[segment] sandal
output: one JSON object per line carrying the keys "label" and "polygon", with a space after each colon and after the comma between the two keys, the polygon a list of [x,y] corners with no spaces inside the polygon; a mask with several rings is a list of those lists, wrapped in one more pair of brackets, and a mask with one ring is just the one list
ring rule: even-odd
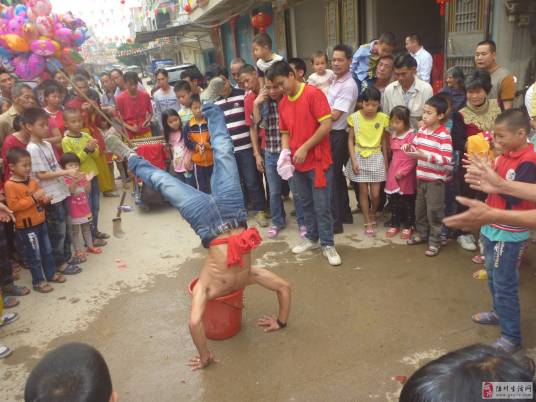
{"label": "sandal", "polygon": [[0,345],[0,359],[3,358],[5,358],[11,355],[12,351],[10,348],[5,345]]}
{"label": "sandal", "polygon": [[439,253],[439,248],[435,246],[429,246],[427,250],[425,252],[425,256],[430,257],[434,257],[438,255]]}
{"label": "sandal", "polygon": [[96,238],[93,242],[93,246],[96,247],[103,247],[107,245],[107,242],[103,239]]}
{"label": "sandal", "polygon": [[364,233],[366,236],[374,236],[376,235],[376,231],[374,227],[370,227],[374,225],[371,223],[366,223],[364,224],[365,228]]}
{"label": "sandal", "polygon": [[417,234],[414,234],[407,242],[408,245],[417,245],[422,244],[427,242],[427,239],[424,238]]}
{"label": "sandal", "polygon": [[6,309],[13,308],[19,305],[20,303],[16,298],[10,297],[5,296],[3,299],[3,307]]}
{"label": "sandal", "polygon": [[410,229],[403,229],[401,233],[400,239],[401,238],[403,240],[408,240],[410,239],[412,234],[412,230]]}
{"label": "sandal", "polygon": [[473,279],[482,280],[486,280],[488,279],[488,275],[486,270],[484,269],[480,269],[482,270],[475,271],[472,276],[473,276]]}
{"label": "sandal", "polygon": [[95,247],[89,247],[85,250],[89,253],[94,254],[100,254],[102,253],[102,249]]}
{"label": "sandal", "polygon": [[103,232],[100,232],[98,231],[95,236],[97,240],[98,239],[109,239],[110,237],[111,236]]}
{"label": "sandal", "polygon": [[[66,282],[66,278],[61,274],[57,273],[55,273],[53,277],[49,280],[48,281],[48,282],[59,283],[64,283]],[[69,268],[69,267],[65,270],[67,271]]]}
{"label": "sandal", "polygon": [[478,264],[484,264],[485,262],[485,257],[482,255],[475,255],[471,260],[473,263]]}
{"label": "sandal", "polygon": [[[69,263],[65,269],[63,270],[59,270],[58,272],[63,275],[74,275],[78,274],[82,272],[82,269],[76,265]],[[66,282],[64,281],[62,282],[57,282],[60,283]]]}
{"label": "sandal", "polygon": [[4,313],[1,318],[0,327],[6,326],[6,325],[10,324],[15,321],[20,317],[19,314],[15,313]]}
{"label": "sandal", "polygon": [[522,348],[521,344],[516,344],[509,340],[503,337],[501,337],[490,346],[503,351],[509,354],[513,354],[517,352]]}
{"label": "sandal", "polygon": [[2,287],[2,293],[6,296],[14,296],[18,297],[27,295],[31,292],[30,291],[29,289],[23,286],[18,286],[13,283],[9,285],[7,285]]}
{"label": "sandal", "polygon": [[76,265],[83,263],[87,261],[87,256],[84,252],[80,251],[76,251],[74,255],[69,262],[69,264]]}
{"label": "sandal", "polygon": [[39,293],[49,293],[53,291],[54,290],[48,283],[44,282],[40,282],[40,283],[33,286],[33,290]]}
{"label": "sandal", "polygon": [[499,325],[499,318],[495,312],[493,311],[489,311],[491,312],[482,312],[472,315],[471,319],[475,323],[485,325]]}
{"label": "sandal", "polygon": [[396,236],[399,232],[400,231],[399,228],[393,227],[386,232],[385,237],[390,238],[392,238]]}

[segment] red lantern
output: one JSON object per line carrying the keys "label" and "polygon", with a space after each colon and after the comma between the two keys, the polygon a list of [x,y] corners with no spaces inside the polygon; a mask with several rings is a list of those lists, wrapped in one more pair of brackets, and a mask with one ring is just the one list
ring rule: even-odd
{"label": "red lantern", "polygon": [[436,2],[440,7],[440,16],[445,16],[445,10],[446,4],[450,1],[448,0],[436,0]]}
{"label": "red lantern", "polygon": [[186,0],[185,4],[183,5],[183,9],[186,13],[190,13],[192,10],[192,6],[191,8],[190,1],[188,0]]}
{"label": "red lantern", "polygon": [[270,15],[262,12],[259,12],[251,18],[251,23],[253,27],[257,29],[261,32],[265,32],[267,27],[269,27],[272,23],[272,19]]}

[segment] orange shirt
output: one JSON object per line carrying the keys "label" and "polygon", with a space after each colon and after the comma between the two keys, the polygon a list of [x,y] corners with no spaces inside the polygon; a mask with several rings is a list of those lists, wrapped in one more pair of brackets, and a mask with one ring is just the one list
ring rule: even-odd
{"label": "orange shirt", "polygon": [[7,205],[15,214],[16,222],[16,228],[22,229],[37,226],[45,221],[45,214],[43,206],[38,203],[32,196],[32,194],[41,189],[34,179],[30,178],[27,181],[21,182],[11,180],[11,179],[5,182],[4,187],[6,197]]}

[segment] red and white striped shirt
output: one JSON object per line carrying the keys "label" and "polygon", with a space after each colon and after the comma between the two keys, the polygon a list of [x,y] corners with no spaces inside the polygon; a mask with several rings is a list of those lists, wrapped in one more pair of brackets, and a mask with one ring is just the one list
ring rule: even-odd
{"label": "red and white striped shirt", "polygon": [[452,139],[447,129],[442,125],[433,131],[422,127],[417,133],[413,142],[416,149],[424,152],[427,156],[426,160],[418,160],[416,173],[419,180],[432,181],[445,181],[447,176],[448,168],[452,158]]}

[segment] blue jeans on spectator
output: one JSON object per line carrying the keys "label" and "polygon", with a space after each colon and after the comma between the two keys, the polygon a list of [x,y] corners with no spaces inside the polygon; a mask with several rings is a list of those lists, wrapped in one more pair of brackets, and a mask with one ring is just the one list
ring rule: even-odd
{"label": "blue jeans on spectator", "polygon": [[209,194],[211,193],[211,178],[213,171],[213,166],[209,166],[205,167],[203,166],[195,165],[195,177],[199,191]]}
{"label": "blue jeans on spectator", "polygon": [[317,188],[314,186],[315,174],[314,170],[303,172],[295,171],[293,177],[294,184],[297,191],[299,201],[301,202],[303,209],[307,233],[306,237],[310,240],[315,242],[320,239],[321,246],[334,246],[333,223],[333,219],[331,209],[331,190],[333,173],[331,165],[325,172],[327,185],[323,188]]}
{"label": "blue jeans on spectator", "polygon": [[509,242],[491,241],[481,233],[480,240],[483,246],[485,259],[485,266],[488,276],[488,285],[491,293],[493,305],[493,310],[499,317],[501,332],[502,336],[517,345],[522,343],[520,320],[520,306],[518,293],[519,287],[519,274],[518,269],[520,265],[522,254],[526,246],[526,242]]}
{"label": "blue jeans on spectator", "polygon": [[282,180],[277,171],[277,163],[280,153],[269,152],[265,150],[264,155],[265,171],[268,184],[270,200],[270,209],[272,224],[280,229],[284,228],[286,225],[286,216],[281,193],[282,185]]}
{"label": "blue jeans on spectator", "polygon": [[288,184],[291,192],[296,215],[297,221],[299,227],[305,226],[305,219],[302,204],[299,198],[298,191],[297,191],[294,177],[287,181]]}
{"label": "blue jeans on spectator", "polygon": [[212,148],[214,153],[214,170],[211,180],[212,194],[206,194],[182,182],[175,177],[164,171],[157,168],[139,156],[131,156],[128,160],[128,166],[131,171],[144,182],[161,192],[165,199],[172,204],[189,223],[206,247],[220,234],[230,229],[247,225],[247,214],[245,208],[232,141],[226,127],[223,113],[220,108],[211,104],[204,104],[203,113],[208,120]]}
{"label": "blue jeans on spectator", "polygon": [[54,204],[50,204],[46,206],[46,218],[50,242],[52,247],[53,255],[54,260],[58,268],[69,261],[72,257],[71,246],[71,237],[68,228],[69,211],[67,199]]}
{"label": "blue jeans on spectator", "polygon": [[53,258],[52,247],[49,238],[47,226],[46,222],[29,228],[17,229],[16,232],[22,246],[22,250],[24,261],[30,270],[32,278],[32,284],[36,285],[42,282],[51,280],[54,276],[56,271],[56,266]]}
{"label": "blue jeans on spectator", "polygon": [[259,178],[255,159],[253,155],[253,151],[251,148],[243,150],[235,152],[235,156],[238,168],[242,177],[244,180],[250,203],[251,202],[253,211],[257,212],[265,210],[266,204],[263,186]]}
{"label": "blue jeans on spectator", "polygon": [[175,177],[180,180],[180,181],[193,187],[196,188],[196,179],[194,174],[195,172],[193,171],[191,172],[175,172]]}
{"label": "blue jeans on spectator", "polygon": [[100,193],[98,181],[98,177],[94,177],[91,181],[91,188],[89,196],[89,203],[92,215],[92,235],[94,239],[98,231],[98,219],[100,207]]}

